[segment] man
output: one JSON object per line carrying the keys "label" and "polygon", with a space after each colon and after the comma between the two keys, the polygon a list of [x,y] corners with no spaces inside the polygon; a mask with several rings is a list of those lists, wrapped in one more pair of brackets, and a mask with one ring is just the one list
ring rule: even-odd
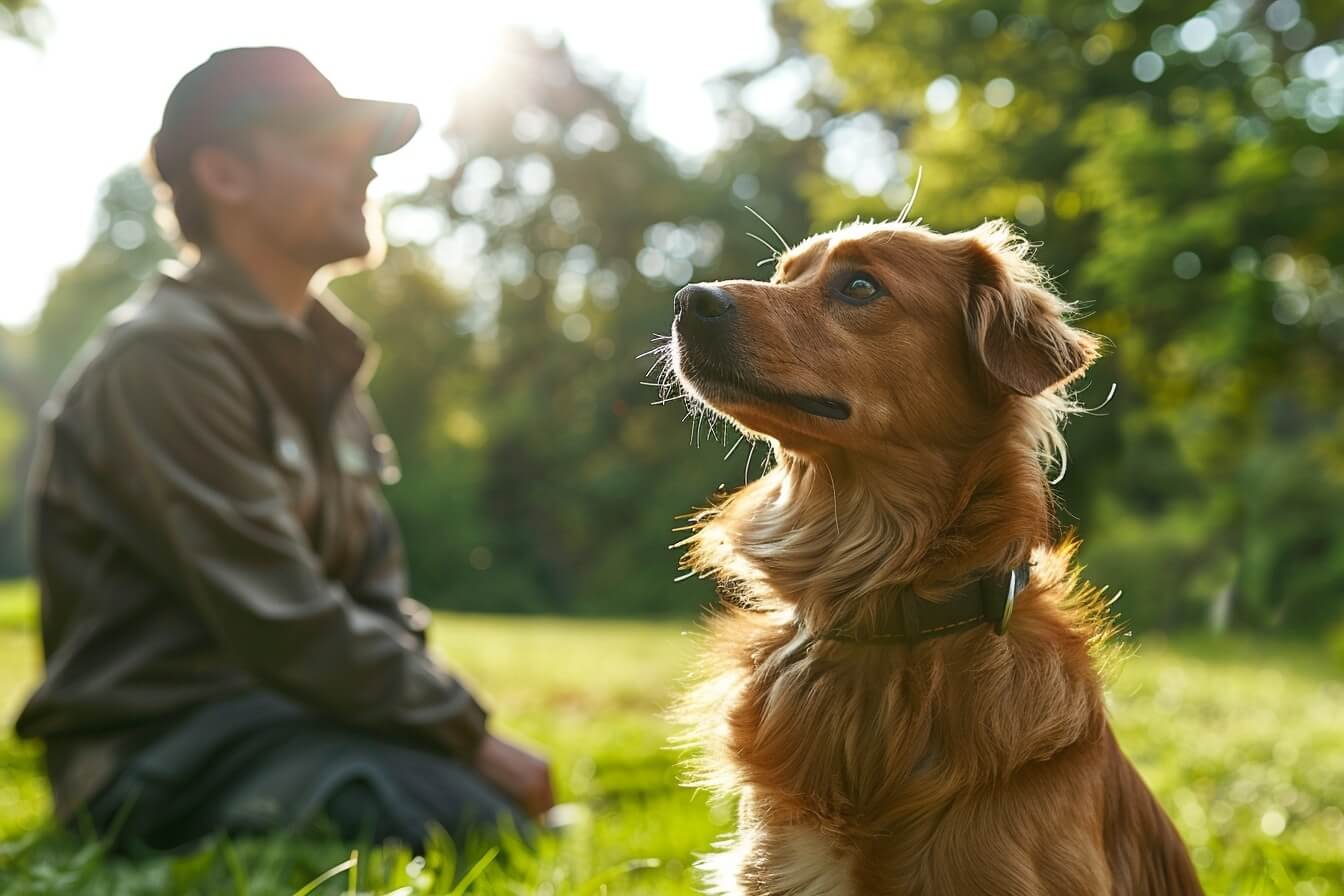
{"label": "man", "polygon": [[85,817],[126,847],[177,848],[214,831],[257,832],[296,827],[325,816],[344,837],[398,838],[419,847],[431,823],[462,839],[503,819],[523,827],[553,802],[546,762],[488,732],[484,712],[470,693],[432,660],[425,647],[426,609],[407,598],[399,536],[380,492],[380,476],[395,475],[390,446],[364,391],[371,365],[358,326],[331,296],[313,297],[309,284],[322,267],[371,252],[363,211],[373,157],[402,147],[420,125],[414,106],[344,98],[302,54],[269,46],[221,51],[185,76],[170,95],[151,158],[169,188],[184,240],[199,249],[200,261],[188,271],[166,275],[119,309],[66,375],[44,413],[32,488],[36,570],[41,584],[46,676],[16,723],[20,736],[44,739],[58,819]]}

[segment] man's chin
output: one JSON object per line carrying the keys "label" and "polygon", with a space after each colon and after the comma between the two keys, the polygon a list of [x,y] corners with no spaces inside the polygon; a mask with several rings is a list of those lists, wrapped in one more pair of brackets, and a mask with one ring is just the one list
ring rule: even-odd
{"label": "man's chin", "polygon": [[316,249],[312,259],[318,266],[326,269],[334,276],[342,276],[377,267],[382,261],[386,253],[386,243],[380,238],[375,240],[362,233],[359,238],[350,237],[332,241]]}

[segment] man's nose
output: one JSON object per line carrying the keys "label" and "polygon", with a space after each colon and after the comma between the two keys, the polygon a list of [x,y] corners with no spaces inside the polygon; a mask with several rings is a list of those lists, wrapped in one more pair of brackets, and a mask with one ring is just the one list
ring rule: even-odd
{"label": "man's nose", "polygon": [[730,316],[736,306],[732,298],[724,289],[712,284],[698,283],[685,286],[676,295],[674,301],[674,309],[677,316],[692,315],[705,322],[710,322]]}

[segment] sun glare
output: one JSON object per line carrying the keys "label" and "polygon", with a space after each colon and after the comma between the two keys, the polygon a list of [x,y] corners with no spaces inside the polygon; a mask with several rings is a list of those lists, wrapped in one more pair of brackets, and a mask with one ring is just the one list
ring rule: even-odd
{"label": "sun glare", "polygon": [[457,160],[438,134],[451,118],[454,107],[467,92],[492,89],[482,78],[500,52],[503,32],[512,24],[507,7],[497,6],[434,5],[399,0],[381,5],[377,26],[355,18],[343,18],[305,44],[307,54],[345,95],[415,103],[422,115],[423,129],[403,151],[375,162],[380,176],[371,189],[376,196],[419,190],[429,177],[445,173]]}
{"label": "sun glare", "polygon": [[[380,5],[381,28],[372,30],[356,19],[339,20],[340,28],[326,31],[309,44],[309,55],[346,95],[402,100],[417,104],[427,120],[444,120],[451,112],[454,99],[487,67],[499,48],[501,32],[509,23],[502,9],[485,6],[397,2]],[[399,23],[396,29],[388,29],[387,24]]]}

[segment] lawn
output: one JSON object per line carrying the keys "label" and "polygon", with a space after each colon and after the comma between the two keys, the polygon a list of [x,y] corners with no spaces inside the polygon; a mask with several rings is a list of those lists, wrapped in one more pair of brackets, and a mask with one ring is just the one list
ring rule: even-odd
{"label": "lawn", "polygon": [[[490,699],[497,725],[542,747],[553,757],[561,798],[584,806],[585,813],[564,838],[545,844],[535,856],[506,849],[467,889],[472,894],[679,894],[692,892],[691,861],[731,824],[729,811],[676,784],[676,754],[666,747],[671,728],[660,716],[694,658],[691,624],[440,615],[436,622],[433,644]],[[1344,681],[1320,650],[1242,639],[1145,640],[1120,668],[1109,692],[1118,735],[1186,837],[1210,894],[1344,894]],[[118,894],[289,895],[349,856],[334,843],[284,840],[212,843],[193,855],[135,865],[103,858],[95,845],[50,832],[38,751],[6,733],[0,737],[0,894]],[[364,851],[355,872],[342,871],[313,893],[452,894],[450,850],[437,849],[422,861],[396,850]],[[38,673],[39,657],[29,597],[14,587],[0,591],[0,714],[11,719]]]}

